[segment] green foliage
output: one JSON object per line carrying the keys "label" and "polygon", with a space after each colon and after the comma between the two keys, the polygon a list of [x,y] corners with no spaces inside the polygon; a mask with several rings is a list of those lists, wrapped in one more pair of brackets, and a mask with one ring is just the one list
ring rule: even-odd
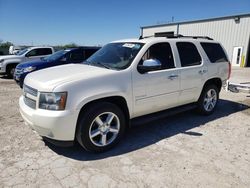
{"label": "green foliage", "polygon": [[72,43],[67,44],[59,46],[54,46],[59,49],[73,48],[80,46],[78,45],[77,44],[72,42]]}
{"label": "green foliage", "polygon": [[0,42],[0,47],[4,48],[8,48],[13,45],[11,42],[7,41],[8,42]]}

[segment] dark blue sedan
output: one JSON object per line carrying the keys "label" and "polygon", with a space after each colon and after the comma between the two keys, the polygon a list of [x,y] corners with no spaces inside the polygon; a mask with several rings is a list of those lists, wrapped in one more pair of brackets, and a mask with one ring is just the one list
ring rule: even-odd
{"label": "dark blue sedan", "polygon": [[41,60],[32,61],[21,63],[17,65],[15,70],[14,77],[15,80],[19,85],[22,89],[24,79],[25,79],[26,75],[37,70],[41,70],[42,69],[51,67],[61,65],[72,63],[80,63],[87,59],[88,58],[94,53],[101,48],[99,47],[82,47],[78,48],[75,48],[63,50],[58,51],[51,55],[44,58],[39,59]]}

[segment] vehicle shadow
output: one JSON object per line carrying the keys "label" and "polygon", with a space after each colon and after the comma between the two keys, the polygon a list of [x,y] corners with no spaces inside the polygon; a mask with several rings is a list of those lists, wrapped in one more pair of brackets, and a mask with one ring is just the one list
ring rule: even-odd
{"label": "vehicle shadow", "polygon": [[0,78],[2,79],[9,80],[13,79],[13,78],[6,75],[1,75]]}
{"label": "vehicle shadow", "polygon": [[46,145],[52,150],[60,155],[77,160],[84,161],[98,160],[101,159],[120,155],[140,149],[149,146],[162,140],[179,134],[185,134],[191,136],[200,136],[204,135],[201,133],[190,131],[190,130],[196,127],[203,126],[207,123],[217,119],[222,118],[234,113],[242,111],[250,111],[250,106],[244,104],[226,100],[221,99],[218,104],[216,111],[212,115],[208,116],[201,116],[194,112],[194,110],[188,111],[154,121],[150,122],[150,123],[133,126],[127,131],[126,135],[117,146],[110,150],[103,153],[91,153],[87,152],[78,144],[72,147],[65,148],[61,147],[57,147],[45,141]]}

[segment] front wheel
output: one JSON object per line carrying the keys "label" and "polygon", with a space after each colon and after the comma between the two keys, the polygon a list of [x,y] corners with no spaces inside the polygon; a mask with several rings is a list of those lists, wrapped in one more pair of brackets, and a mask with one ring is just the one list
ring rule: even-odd
{"label": "front wheel", "polygon": [[198,106],[197,108],[199,113],[203,114],[204,115],[209,115],[213,113],[217,105],[217,104],[219,97],[219,92],[218,88],[214,85],[209,85],[204,88],[198,101]]}
{"label": "front wheel", "polygon": [[7,70],[7,75],[9,78],[13,78],[14,77],[15,67],[17,67],[13,65],[13,66],[8,67]]}
{"label": "front wheel", "polygon": [[76,137],[81,146],[83,146],[86,150],[94,152],[101,152],[109,149],[115,145],[122,137],[125,131],[125,118],[123,112],[115,104],[104,102],[100,102],[102,103],[97,103],[90,106],[86,109],[84,113],[80,115],[77,127]]}

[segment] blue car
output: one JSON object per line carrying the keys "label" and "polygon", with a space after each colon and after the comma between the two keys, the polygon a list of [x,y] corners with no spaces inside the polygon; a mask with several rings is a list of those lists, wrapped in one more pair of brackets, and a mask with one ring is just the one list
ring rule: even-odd
{"label": "blue car", "polygon": [[75,48],[63,50],[58,51],[51,55],[40,59],[35,61],[30,61],[18,64],[15,69],[14,78],[17,83],[22,89],[24,78],[25,80],[26,75],[32,72],[46,68],[61,65],[72,63],[80,63],[87,59],[88,58],[94,53],[101,48],[99,47],[81,47],[79,48]]}

